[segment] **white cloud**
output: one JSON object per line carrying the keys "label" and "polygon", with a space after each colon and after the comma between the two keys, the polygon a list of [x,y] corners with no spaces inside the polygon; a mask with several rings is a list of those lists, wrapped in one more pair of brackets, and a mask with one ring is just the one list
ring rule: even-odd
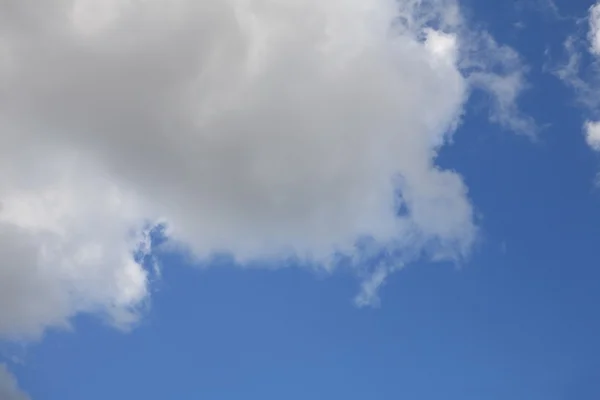
{"label": "white cloud", "polygon": [[[80,312],[101,312],[122,328],[136,322],[139,308],[148,300],[148,274],[131,253],[148,239],[142,232],[148,221],[167,220],[171,242],[182,244],[201,259],[217,251],[229,251],[240,261],[294,255],[332,270],[334,253],[354,256],[356,239],[367,236],[408,259],[423,250],[452,259],[467,254],[476,236],[471,203],[459,174],[436,167],[435,156],[459,122],[470,91],[480,87],[493,95],[492,119],[516,131],[530,131],[530,121],[520,116],[514,102],[522,86],[523,69],[516,54],[483,34],[470,33],[452,0],[328,0],[110,0],[4,0],[0,5],[0,263],[0,337],[38,336],[49,326],[66,326],[70,318]],[[395,214],[401,202],[408,214],[399,217]]]}
{"label": "white cloud", "polygon": [[588,21],[589,23],[589,32],[588,36],[590,43],[590,52],[597,56],[600,55],[600,2],[590,8]]}
{"label": "white cloud", "polygon": [[355,304],[359,307],[364,307],[368,306],[372,307],[376,307],[380,305],[379,291],[392,271],[384,265],[379,265],[371,275],[362,281],[360,290],[354,300]]}
{"label": "white cloud", "polygon": [[586,142],[592,149],[596,151],[600,151],[600,122],[587,121],[585,124],[585,130]]}
{"label": "white cloud", "polygon": [[5,400],[28,400],[31,398],[20,389],[14,376],[10,372],[4,364],[0,364],[0,399]]}
{"label": "white cloud", "polygon": [[525,80],[526,69],[522,65],[519,55],[511,47],[498,45],[489,34],[483,33],[469,41],[470,46],[465,46],[468,56],[460,61],[463,69],[470,70],[468,80],[472,87],[482,89],[490,95],[491,102],[490,111],[490,120],[515,133],[528,135],[533,137],[537,132],[535,121],[530,116],[524,115],[519,111],[517,101],[519,96],[527,87]]}
{"label": "white cloud", "polygon": [[589,8],[587,19],[587,34],[584,41],[576,35],[569,36],[564,43],[564,48],[568,57],[568,61],[554,71],[555,75],[574,90],[577,97],[577,101],[591,117],[583,125],[586,142],[594,151],[600,151],[600,122],[593,122],[600,117],[600,100],[597,94],[600,88],[600,1],[595,4]]}

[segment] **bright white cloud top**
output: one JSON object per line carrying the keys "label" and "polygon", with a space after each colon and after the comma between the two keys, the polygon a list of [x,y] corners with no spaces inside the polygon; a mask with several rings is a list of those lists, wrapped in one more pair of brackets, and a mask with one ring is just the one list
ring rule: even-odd
{"label": "bright white cloud top", "polygon": [[586,141],[590,148],[596,151],[600,151],[600,122],[592,122],[588,121],[585,125],[585,129]]}
{"label": "bright white cloud top", "polygon": [[[0,7],[0,337],[36,338],[49,327],[67,326],[70,317],[83,312],[106,314],[114,324],[126,328],[135,322],[149,295],[148,272],[132,257],[135,250],[147,251],[147,221],[167,221],[169,238],[202,259],[217,251],[229,251],[242,264],[249,260],[295,256],[333,270],[332,254],[354,255],[357,238],[371,237],[381,246],[411,256],[424,249],[437,258],[454,258],[467,254],[476,236],[472,207],[459,174],[435,166],[436,154],[458,125],[471,90],[478,88],[492,93],[491,119],[515,131],[530,132],[532,122],[520,116],[514,103],[523,85],[522,66],[514,51],[497,45],[487,34],[469,31],[454,1],[363,0],[3,0]],[[379,268],[358,301],[369,304],[389,270]],[[396,215],[401,204],[408,213]]]}

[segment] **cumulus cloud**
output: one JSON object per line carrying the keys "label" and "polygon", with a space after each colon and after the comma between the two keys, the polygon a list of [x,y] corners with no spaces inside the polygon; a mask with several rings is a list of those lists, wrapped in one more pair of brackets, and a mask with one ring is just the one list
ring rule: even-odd
{"label": "cumulus cloud", "polygon": [[[134,254],[149,252],[147,227],[159,220],[167,225],[168,242],[185,248],[201,260],[217,252],[230,252],[240,264],[253,260],[295,257],[331,271],[340,253],[358,262],[356,242],[365,237],[404,260],[425,253],[436,258],[455,258],[467,255],[477,234],[467,189],[458,173],[435,166],[436,155],[459,124],[471,90],[484,90],[490,94],[491,119],[514,131],[531,132],[532,122],[520,115],[514,103],[523,85],[523,68],[516,53],[495,43],[489,35],[470,31],[453,0],[206,0],[5,0],[0,3],[0,315],[0,337],[38,336],[48,327],[68,326],[69,318],[81,312],[101,313],[124,329],[134,324],[149,295],[149,272]],[[386,275],[378,274],[365,286],[372,299]]]}
{"label": "cumulus cloud", "polygon": [[595,122],[587,121],[585,124],[585,128],[586,142],[592,149],[596,151],[600,151],[600,122]]}
{"label": "cumulus cloud", "polygon": [[0,364],[0,399],[5,400],[30,400],[30,397],[20,389],[16,380],[14,376],[10,372],[4,364]]}

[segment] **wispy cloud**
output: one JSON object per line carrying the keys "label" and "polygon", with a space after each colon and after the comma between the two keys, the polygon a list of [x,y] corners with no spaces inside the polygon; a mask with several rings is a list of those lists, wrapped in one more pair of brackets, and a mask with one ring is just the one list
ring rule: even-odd
{"label": "wispy cloud", "polygon": [[573,90],[576,96],[576,101],[584,108],[588,118],[583,124],[583,129],[586,141],[592,150],[600,151],[600,132],[598,119],[600,119],[600,99],[597,95],[600,89],[600,2],[589,8],[587,17],[578,20],[577,25],[584,33],[578,32],[568,37],[563,44],[566,55],[566,62],[553,69],[554,74]]}
{"label": "wispy cloud", "polygon": [[533,12],[539,15],[545,16],[545,19],[553,21],[564,21],[573,20],[574,18],[564,13],[558,6],[554,0],[523,0],[516,3],[517,11],[522,12],[526,11]]}

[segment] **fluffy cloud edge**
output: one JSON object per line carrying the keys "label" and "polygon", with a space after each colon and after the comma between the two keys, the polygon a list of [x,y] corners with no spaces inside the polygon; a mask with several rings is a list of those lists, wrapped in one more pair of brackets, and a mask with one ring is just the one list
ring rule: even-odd
{"label": "fluffy cloud edge", "polygon": [[[89,12],[96,0],[78,0],[69,17],[74,26],[66,30],[50,17],[64,18],[61,2],[47,3],[49,17],[43,21],[13,0],[14,23],[0,29],[0,81],[13,96],[0,101],[10,106],[0,120],[6,145],[0,152],[1,235],[21,240],[0,242],[0,255],[17,266],[0,267],[0,305],[0,336],[40,337],[48,327],[66,327],[72,317],[81,313],[106,314],[113,325],[125,329],[134,326],[150,296],[148,268],[132,255],[142,248],[142,256],[151,256],[145,223],[167,218],[170,244],[184,246],[201,259],[216,251],[230,251],[241,264],[254,259],[294,255],[333,270],[332,258],[337,253],[349,255],[351,266],[364,272],[364,254],[356,254],[355,243],[364,234],[379,243],[374,252],[396,252],[394,263],[410,262],[427,250],[434,259],[453,259],[467,256],[477,234],[467,188],[458,173],[435,166],[435,156],[459,125],[470,90],[482,89],[491,95],[490,119],[513,132],[530,134],[536,129],[532,120],[520,114],[516,102],[524,84],[525,71],[517,54],[485,34],[469,32],[454,0],[382,1],[367,7],[360,1],[290,2],[288,9],[271,1],[260,2],[207,2],[200,8],[184,0],[165,11],[160,0],[146,2],[138,14],[120,10],[120,0],[107,1],[98,12]],[[362,305],[376,304],[378,289],[393,268],[370,270],[355,303]],[[194,70],[195,50],[207,60],[199,74]],[[198,25],[215,31],[198,44]],[[282,19],[297,22],[301,34],[278,23]],[[39,31],[28,32],[18,22],[39,24]],[[391,39],[386,26],[395,17],[398,21]],[[47,54],[50,45],[62,57],[60,62]],[[117,30],[123,22],[137,27],[126,32]],[[194,136],[198,126],[215,135]],[[406,215],[396,216],[397,207],[409,210]],[[255,127],[250,134],[238,134],[248,126]],[[3,280],[17,291],[2,287]],[[174,133],[162,128],[176,126]]]}
{"label": "fluffy cloud edge", "polygon": [[20,388],[16,378],[8,369],[7,365],[0,363],[0,398],[3,400],[30,400],[30,397]]}

